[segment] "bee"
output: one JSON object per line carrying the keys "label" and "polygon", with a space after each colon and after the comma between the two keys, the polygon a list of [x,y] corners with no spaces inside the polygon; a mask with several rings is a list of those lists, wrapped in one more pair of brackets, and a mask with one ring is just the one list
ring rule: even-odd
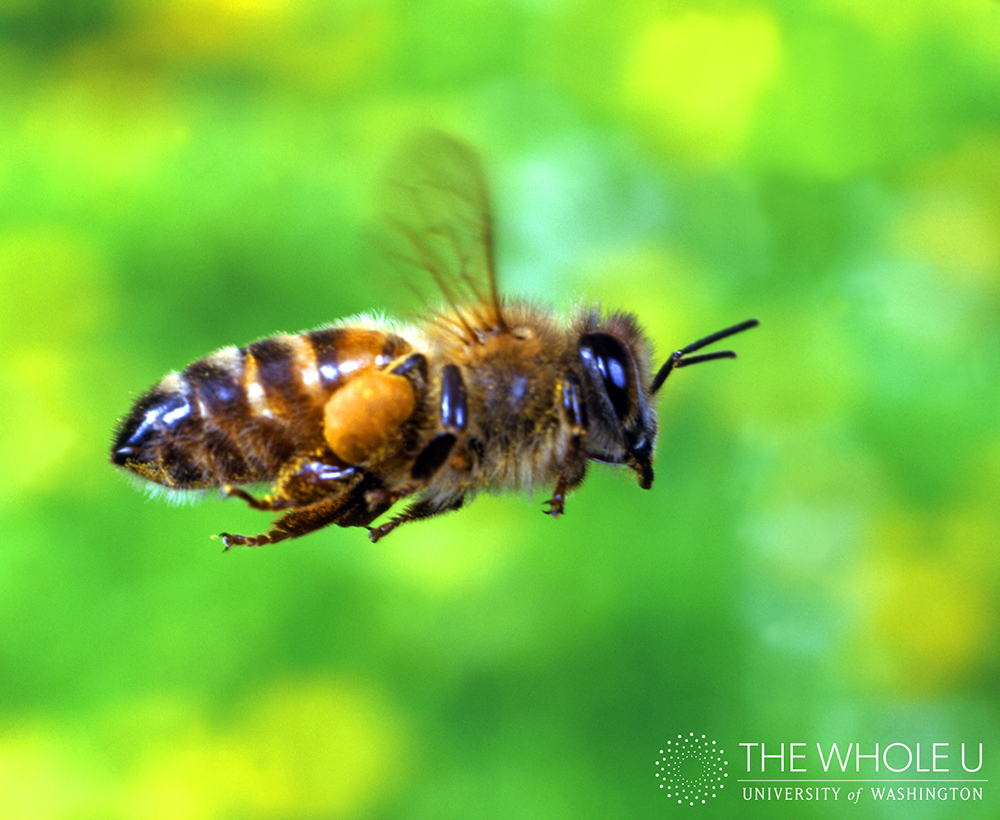
{"label": "bee", "polygon": [[[258,510],[282,514],[267,532],[258,535],[220,534],[224,547],[269,545],[328,526],[366,527],[374,543],[403,524],[459,509],[479,493],[553,486],[543,511],[557,519],[565,511],[567,494],[582,483],[591,461],[629,467],[644,490],[654,483],[653,454],[657,433],[656,395],[672,371],[698,363],[736,356],[731,350],[694,354],[714,343],[758,325],[755,318],[736,324],[675,351],[653,375],[650,344],[633,314],[583,306],[567,322],[534,303],[500,297],[494,272],[494,237],[487,183],[476,155],[464,144],[435,131],[415,139],[400,158],[401,175],[390,178],[384,222],[394,243],[385,249],[389,257],[430,277],[446,304],[410,326],[364,316],[295,335],[279,335],[239,347],[226,347],[167,376],[141,397],[116,429],[111,454],[112,464],[171,491],[218,489]],[[375,527],[371,523],[405,499],[408,506]],[[244,486],[269,482],[271,493],[254,497]]]}

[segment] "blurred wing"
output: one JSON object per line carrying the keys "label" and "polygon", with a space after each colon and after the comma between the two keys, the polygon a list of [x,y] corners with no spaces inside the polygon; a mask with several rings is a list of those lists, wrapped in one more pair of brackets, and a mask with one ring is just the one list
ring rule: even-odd
{"label": "blurred wing", "polygon": [[438,321],[469,342],[475,342],[488,332],[506,329],[495,281],[493,253],[493,230],[488,188],[479,160],[468,146],[440,132],[422,132],[408,142],[391,167],[382,194],[382,218],[385,229],[385,249],[393,260],[415,273],[414,284],[424,275],[429,274],[450,310],[438,314]]}

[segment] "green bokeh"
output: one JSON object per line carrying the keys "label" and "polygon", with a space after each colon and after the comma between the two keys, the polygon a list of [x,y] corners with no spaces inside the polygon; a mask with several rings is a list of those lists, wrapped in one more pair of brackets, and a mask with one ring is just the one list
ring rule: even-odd
{"label": "green bokeh", "polygon": [[[0,552],[0,815],[15,818],[653,818],[683,811],[730,817],[995,818],[1000,803],[988,782],[983,802],[744,802],[745,743],[933,744],[985,743],[982,778],[997,778],[1000,585],[1000,381],[1000,5],[972,0],[878,5],[846,0],[812,3],[504,3],[163,0],[143,4],[15,0],[0,9],[0,264],[2,537]],[[381,278],[364,243],[381,168],[406,135],[429,125],[459,135],[478,150],[494,186],[501,287],[566,310],[583,297],[636,312],[662,353],[753,314],[763,326],[732,341],[741,358],[676,373],[661,394],[656,484],[647,494],[630,477],[597,465],[557,523],[539,514],[542,498],[483,497],[461,513],[406,527],[373,547],[359,530],[330,529],[274,548],[223,553],[208,534],[264,530],[268,517],[212,497],[190,507],[145,500],[105,462],[113,424],[150,383],[215,349],[373,309],[413,308]],[[711,806],[675,806],[656,785],[654,762],[667,740],[692,731],[717,740],[729,759],[730,779]]]}

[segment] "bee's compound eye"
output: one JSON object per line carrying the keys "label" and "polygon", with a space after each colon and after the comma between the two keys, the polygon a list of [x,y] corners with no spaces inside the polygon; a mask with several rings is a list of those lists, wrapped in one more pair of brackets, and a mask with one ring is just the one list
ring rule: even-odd
{"label": "bee's compound eye", "polygon": [[617,416],[624,419],[629,415],[632,405],[632,401],[629,394],[630,384],[631,358],[624,347],[614,336],[606,333],[589,333],[581,336],[579,350],[581,360],[593,379],[602,379],[605,390]]}

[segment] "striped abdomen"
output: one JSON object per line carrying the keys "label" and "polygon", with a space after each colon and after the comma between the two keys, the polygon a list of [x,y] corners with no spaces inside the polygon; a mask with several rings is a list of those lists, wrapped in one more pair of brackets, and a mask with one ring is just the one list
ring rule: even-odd
{"label": "striped abdomen", "polygon": [[357,328],[329,328],[292,336],[278,336],[256,342],[245,348],[226,348],[189,365],[183,372],[169,374],[138,401],[115,435],[111,462],[153,482],[175,489],[192,489],[274,480],[287,461],[323,447],[323,408],[328,398],[357,373],[371,367],[382,368],[412,349],[400,336],[382,331]]}

